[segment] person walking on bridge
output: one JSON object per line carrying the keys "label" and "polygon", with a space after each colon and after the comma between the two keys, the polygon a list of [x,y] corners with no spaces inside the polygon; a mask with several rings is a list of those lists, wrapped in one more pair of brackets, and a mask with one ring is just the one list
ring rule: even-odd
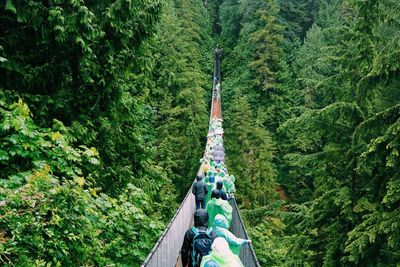
{"label": "person walking on bridge", "polygon": [[198,209],[194,214],[194,226],[186,231],[181,249],[181,256],[182,266],[195,267],[199,267],[201,262],[202,258],[207,255],[211,252],[211,246],[213,242],[217,237],[217,235],[213,229],[207,227],[209,217],[207,211],[204,209]]}
{"label": "person walking on bridge", "polygon": [[212,190],[211,199],[207,204],[206,209],[209,215],[209,226],[210,228],[213,224],[214,219],[217,214],[219,214],[224,215],[227,220],[229,228],[230,227],[232,219],[232,206],[226,200],[222,200],[220,191],[217,189]]}
{"label": "person walking on bridge", "polygon": [[207,266],[210,261],[217,263],[219,267],[244,267],[244,266],[239,257],[236,255],[232,253],[227,242],[224,238],[220,237],[219,237],[214,240],[214,241],[212,245],[212,252],[208,255],[204,257],[203,258],[202,262],[200,267],[203,267]]}
{"label": "person walking on bridge", "polygon": [[222,181],[218,181],[216,185],[217,186],[217,190],[219,190],[221,197],[222,200],[230,200],[230,197],[229,199],[224,189],[223,188],[223,183]]}
{"label": "person walking on bridge", "polygon": [[230,249],[235,255],[239,255],[241,248],[246,244],[251,243],[251,240],[239,238],[235,236],[232,232],[230,232],[227,219],[222,215],[218,213],[215,217],[212,228],[217,233],[218,237],[222,237],[228,242]]}
{"label": "person walking on bridge", "polygon": [[205,209],[206,206],[205,199],[208,192],[207,184],[201,180],[203,180],[203,178],[201,175],[197,175],[197,182],[193,185],[192,192],[194,195],[195,196],[196,210],[201,208],[204,209]]}

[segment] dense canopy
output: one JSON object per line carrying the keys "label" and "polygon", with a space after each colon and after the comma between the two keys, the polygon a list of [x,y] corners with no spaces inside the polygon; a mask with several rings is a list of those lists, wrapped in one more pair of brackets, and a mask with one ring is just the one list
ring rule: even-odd
{"label": "dense canopy", "polygon": [[211,92],[214,48],[222,48],[221,81],[225,136],[224,155],[230,173],[235,175],[236,196],[261,266],[395,266],[400,264],[400,4],[397,0],[150,0],[66,0],[6,0],[0,2],[0,266],[139,266],[175,212],[195,177],[206,140]]}

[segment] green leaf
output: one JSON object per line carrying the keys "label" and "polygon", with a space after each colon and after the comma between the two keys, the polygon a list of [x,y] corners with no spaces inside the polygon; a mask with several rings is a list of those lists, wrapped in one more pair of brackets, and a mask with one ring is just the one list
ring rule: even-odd
{"label": "green leaf", "polygon": [[12,0],[8,0],[6,1],[5,10],[7,10],[13,13],[14,14],[16,14],[17,11],[14,5],[13,4]]}

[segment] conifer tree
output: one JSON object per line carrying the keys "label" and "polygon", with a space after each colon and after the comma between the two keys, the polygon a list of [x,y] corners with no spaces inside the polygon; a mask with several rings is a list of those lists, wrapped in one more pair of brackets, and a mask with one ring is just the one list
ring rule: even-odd
{"label": "conifer tree", "polygon": [[201,156],[203,145],[201,141],[206,132],[207,126],[206,91],[211,85],[211,81],[207,79],[207,72],[210,61],[205,67],[202,63],[209,58],[210,51],[204,52],[210,45],[210,24],[199,17],[207,15],[206,10],[199,1],[183,1],[175,7],[171,4],[166,7],[169,11],[163,15],[163,22],[160,26],[160,38],[154,51],[157,55],[157,65],[154,74],[157,80],[152,95],[152,102],[157,106],[156,129],[158,137],[155,143],[158,148],[157,157],[164,168],[169,171],[169,175],[174,177],[173,181],[181,198],[185,195],[198,170],[198,160]]}
{"label": "conifer tree", "polygon": [[277,21],[278,10],[279,11],[277,2],[274,0],[268,0],[263,8],[254,13],[258,20],[254,23],[257,30],[250,35],[250,38],[253,49],[253,58],[254,58],[250,64],[255,73],[255,79],[254,81],[256,85],[267,91],[268,89],[277,87],[277,73],[279,69],[279,62],[282,56],[283,28]]}

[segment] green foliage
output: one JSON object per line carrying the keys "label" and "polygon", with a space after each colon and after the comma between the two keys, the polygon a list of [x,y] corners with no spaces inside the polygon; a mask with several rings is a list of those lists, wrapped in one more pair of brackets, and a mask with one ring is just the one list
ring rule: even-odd
{"label": "green foliage", "polygon": [[[9,94],[11,99],[22,96],[28,102],[41,125],[50,126],[54,118],[71,127],[75,139],[90,147],[97,147],[107,165],[101,165],[102,170],[95,179],[95,183],[116,196],[128,182],[142,187],[138,180],[166,180],[149,160],[153,152],[146,137],[152,126],[151,109],[143,99],[148,86],[142,81],[149,71],[149,60],[143,59],[150,53],[142,47],[153,33],[161,13],[161,1],[136,1],[108,1],[100,3],[77,1],[53,1],[47,4],[40,1],[7,1],[15,7],[15,12],[6,12],[0,21],[4,26],[2,43],[3,53],[7,60],[0,65],[1,86],[5,89],[12,90]],[[144,188],[148,192],[154,188]]]}
{"label": "green foliage", "polygon": [[[391,43],[389,35],[394,36],[384,30],[391,19],[392,11],[397,10],[396,4],[377,1],[350,3],[346,1],[321,1],[317,22],[309,31],[303,45],[296,54],[298,86],[303,91],[304,103],[300,99],[296,102],[312,110],[305,109],[302,114],[286,121],[278,130],[280,141],[284,143],[278,152],[283,154],[285,175],[281,177],[293,202],[302,204],[289,206],[297,214],[286,219],[289,249],[286,259],[288,264],[297,264],[329,266],[339,265],[352,266],[394,266],[399,263],[398,248],[398,224],[391,220],[397,220],[397,207],[385,204],[398,201],[394,194],[397,186],[395,182],[398,178],[392,168],[397,168],[397,138],[393,135],[397,126],[398,114],[397,99],[398,93],[393,86],[398,82],[397,77],[388,75],[383,69],[377,76],[372,75],[373,62],[398,49],[392,46],[390,51],[373,52],[380,42]],[[397,63],[388,63],[390,68],[397,69]],[[390,94],[391,100],[386,100]]]}
{"label": "green foliage", "polygon": [[[279,239],[283,234],[285,226],[283,222],[279,219],[275,217],[269,216],[265,216],[259,224],[254,227],[249,227],[248,229],[255,247],[258,260],[262,266],[282,266],[284,262],[283,260],[287,252],[287,250],[284,245]],[[251,221],[255,220],[255,218],[252,218]],[[251,222],[247,223],[251,226]]]}
{"label": "green foliage", "polygon": [[[18,213],[25,213],[27,222],[35,220],[36,232],[32,232],[32,240],[46,238],[39,242],[22,240],[25,233],[23,227],[11,237],[7,231],[5,235],[10,253],[1,254],[1,260],[7,264],[18,262],[22,265],[113,265],[139,266],[160,233],[161,219],[167,222],[178,205],[179,196],[183,195],[195,176],[202,150],[202,140],[207,130],[206,89],[209,85],[208,76],[212,69],[211,28],[206,9],[201,1],[74,1],[10,1],[0,3],[0,30],[2,37],[0,41],[0,76],[2,124],[6,128],[2,131],[0,149],[1,185],[4,190],[1,201],[19,190],[35,195],[42,190],[33,185],[25,185],[31,176],[38,173],[54,180],[43,191],[43,200],[30,210],[25,202],[7,212],[13,219],[2,224],[2,229],[18,227]],[[55,243],[47,244],[47,214],[35,218],[35,214],[48,210],[67,222],[51,235]],[[74,228],[80,237],[70,244],[61,234]],[[27,102],[7,105],[21,98]],[[22,242],[12,243],[12,238],[17,238]],[[64,195],[55,194],[59,189]]]}
{"label": "green foliage", "polygon": [[346,28],[341,19],[340,6],[340,1],[321,1],[320,6],[320,15],[316,25],[315,23],[308,32],[303,44],[296,53],[296,58],[294,63],[298,83],[298,87],[301,91],[296,94],[297,104],[303,104],[309,108],[321,108],[336,101],[347,100],[352,98],[348,95],[348,86],[343,80],[341,76],[340,56],[342,52],[339,45],[340,40],[339,37]]}
{"label": "green foliage", "polygon": [[295,44],[298,39],[303,40],[305,37],[307,32],[315,20],[318,10],[318,4],[323,1],[309,0],[279,0],[280,15],[282,22],[285,27],[285,38],[291,43]]}
{"label": "green foliage", "polygon": [[266,6],[263,8],[255,12],[255,14],[258,19],[254,23],[257,28],[258,29],[249,36],[253,49],[253,54],[254,60],[251,61],[250,65],[255,73],[255,84],[265,90],[276,87],[277,77],[277,72],[279,69],[279,64],[280,56],[282,56],[282,50],[281,46],[283,41],[283,27],[277,23],[278,6],[276,1],[270,0],[272,1],[266,1]]}
{"label": "green foliage", "polygon": [[63,135],[67,130],[61,122],[56,121],[53,127],[56,131],[49,129],[38,129],[30,116],[31,113],[26,104],[20,99],[18,102],[8,106],[3,102],[1,102],[0,111],[1,122],[0,123],[1,138],[0,151],[0,165],[4,171],[0,175],[1,183],[2,187],[6,187],[11,189],[15,189],[27,182],[34,173],[44,170],[51,172],[53,176],[69,180],[80,179],[85,176],[90,172],[95,173],[100,162],[98,151],[93,147],[91,148],[81,145],[77,149],[69,145],[68,139],[68,135]]}
{"label": "green foliage", "polygon": [[211,83],[207,80],[211,62],[210,55],[211,40],[210,24],[204,20],[207,12],[200,1],[183,1],[176,7],[170,4],[165,7],[167,12],[163,16],[160,28],[160,34],[154,49],[156,64],[153,75],[156,84],[151,93],[151,101],[156,108],[155,124],[158,137],[153,144],[157,147],[156,158],[160,165],[173,177],[173,181],[182,199],[186,194],[198,170],[198,160],[201,156],[203,147],[202,138],[206,135],[208,118],[207,117],[206,91]]}
{"label": "green foliage", "polygon": [[[225,142],[227,154],[227,164],[231,172],[237,176],[236,185],[238,192],[237,197],[245,216],[246,222],[260,261],[265,266],[278,266],[283,263],[282,258],[286,251],[279,239],[284,227],[282,220],[275,215],[269,216],[257,213],[258,209],[269,211],[279,209],[279,205],[272,208],[270,204],[275,202],[277,197],[276,188],[277,169],[274,164],[276,145],[273,141],[273,132],[285,115],[277,108],[284,103],[287,95],[286,88],[282,86],[282,82],[285,78],[285,63],[282,57],[283,27],[277,22],[278,8],[276,1],[226,1],[221,5],[222,27],[221,37],[223,44],[223,80],[222,87],[224,114]],[[271,229],[278,224],[277,229]]]}
{"label": "green foliage", "polygon": [[210,23],[212,26],[212,30],[216,37],[221,34],[221,30],[220,11],[220,7],[223,1],[224,0],[207,0],[207,9],[210,15],[209,14],[210,19]]}
{"label": "green foliage", "polygon": [[[261,263],[266,266],[397,266],[400,262],[400,204],[399,161],[400,139],[399,19],[400,3],[395,0],[248,0],[202,1],[189,0],[179,1],[91,1],[73,0],[65,1],[5,0],[0,5],[0,166],[0,260],[2,265],[29,266],[113,265],[124,266],[139,265],[153,245],[162,227],[161,220],[167,221],[177,205],[177,195],[183,197],[197,171],[204,136],[207,130],[207,105],[210,82],[213,43],[223,47],[222,85],[227,161],[230,169],[237,177],[238,199]],[[281,199],[277,201],[277,187]]]}
{"label": "green foliage", "polygon": [[98,195],[98,189],[91,186],[92,180],[90,175],[99,171],[100,158],[97,149],[70,145],[67,128],[57,121],[52,129],[38,127],[30,117],[31,113],[26,104],[20,101],[11,105],[0,102],[1,121],[0,126],[1,145],[0,150],[0,165],[5,171],[0,176],[0,262],[6,266],[55,266],[88,265],[139,265],[153,245],[163,226],[154,216],[154,207],[150,207],[150,198],[141,190],[130,184],[116,199],[103,194]]}
{"label": "green foliage", "polygon": [[43,266],[88,265],[106,265],[112,264],[137,266],[142,262],[155,241],[163,225],[148,218],[146,214],[137,206],[145,204],[143,198],[143,192],[137,188],[128,190],[117,199],[110,198],[104,195],[96,196],[94,191],[83,190],[81,180],[65,182],[61,184],[47,171],[43,170],[32,175],[29,183],[21,187],[17,190],[1,189],[2,204],[0,225],[2,229],[1,233],[2,241],[0,253],[2,263],[8,266]]}
{"label": "green foliage", "polygon": [[[223,69],[227,69],[223,85],[226,110],[228,163],[243,180],[238,179],[238,192],[246,191],[245,198],[238,197],[248,209],[244,212],[261,264],[269,266],[395,266],[399,264],[399,228],[398,141],[399,99],[398,58],[399,6],[398,1],[362,1],[340,0],[302,1],[281,0],[278,7],[274,1],[227,1],[221,6],[223,43],[227,46]],[[272,197],[261,203],[252,198],[262,199],[260,192],[250,192],[245,189],[257,184],[257,179],[250,182],[244,174],[256,159],[247,160],[245,148],[252,148],[252,136],[260,128],[267,131],[272,140],[260,145],[272,152],[270,143],[274,143],[274,153],[264,159],[262,169],[269,165],[277,174],[277,180],[264,180],[263,187],[271,191],[278,180],[286,192],[280,196],[290,202],[281,212],[274,211]],[[271,220],[284,224],[277,230]]]}
{"label": "green foliage", "polygon": [[344,68],[349,79],[357,90],[357,102],[361,107],[372,115],[396,104],[399,102],[399,94],[398,87],[399,79],[394,74],[399,68],[399,57],[400,47],[398,30],[400,26],[398,19],[398,14],[400,6],[398,1],[349,1],[348,8],[355,18],[350,22],[351,28],[343,38],[346,43],[343,48],[343,56]]}
{"label": "green foliage", "polygon": [[276,184],[274,179],[276,174],[271,162],[273,157],[274,150],[270,134],[263,128],[260,113],[257,120],[253,121],[252,118],[257,115],[253,114],[245,97],[241,97],[236,95],[233,100],[235,104],[230,107],[226,112],[225,120],[226,126],[225,126],[227,154],[227,164],[230,168],[231,172],[235,174],[238,178],[235,183],[237,190],[240,194],[238,198],[244,208],[253,208],[266,205],[276,198],[275,188]]}
{"label": "green foliage", "polygon": [[282,148],[285,154],[284,159],[289,167],[289,176],[285,179],[293,179],[293,181],[281,180],[285,184],[287,183],[292,198],[302,202],[308,200],[312,191],[316,190],[317,187],[323,186],[322,191],[326,190],[326,187],[331,179],[333,184],[336,184],[332,179],[344,177],[343,169],[348,165],[349,158],[345,155],[350,148],[352,140],[352,134],[358,124],[362,119],[362,113],[355,105],[347,103],[335,103],[323,109],[304,112],[301,116],[286,121],[277,131],[281,134],[280,139],[287,144]]}
{"label": "green foliage", "polygon": [[[360,196],[354,209],[361,217],[359,222],[356,227],[349,232],[345,250],[349,255],[345,258],[351,262],[371,264],[398,262],[400,258],[398,253],[400,244],[399,233],[399,186],[399,155],[398,151],[400,147],[399,138],[399,104],[378,114],[360,125],[355,133],[356,143],[364,147],[363,152],[359,154],[356,167],[357,177],[355,186]],[[371,259],[365,255],[366,250],[370,253],[379,255],[376,259]]]}

